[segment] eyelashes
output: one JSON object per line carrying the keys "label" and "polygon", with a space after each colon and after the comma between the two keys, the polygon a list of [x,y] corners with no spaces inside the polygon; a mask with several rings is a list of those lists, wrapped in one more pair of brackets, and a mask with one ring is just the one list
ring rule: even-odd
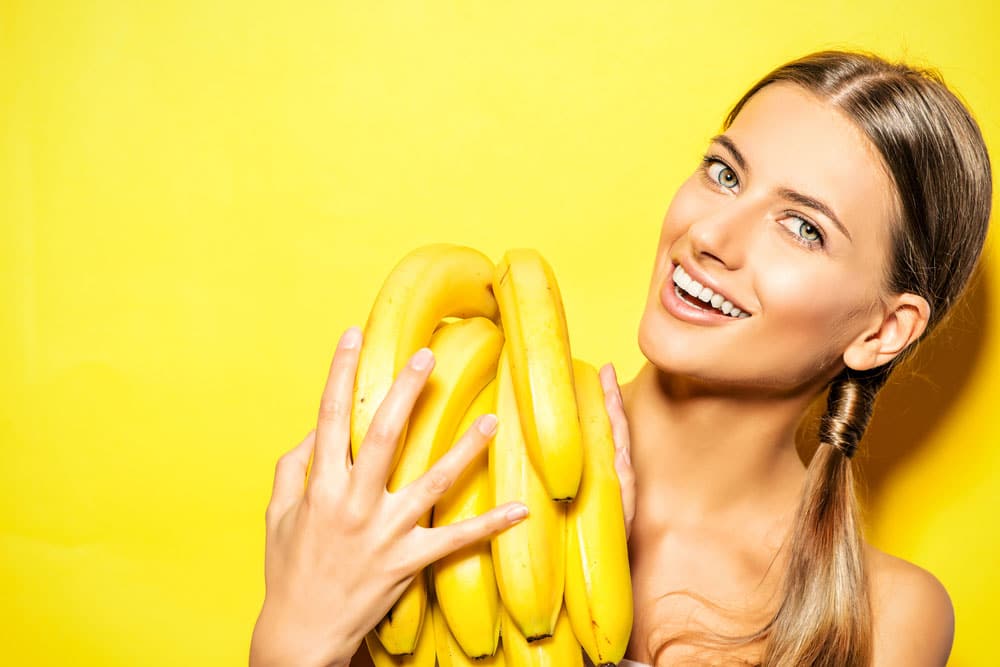
{"label": "eyelashes", "polygon": [[[787,212],[791,219],[799,221],[798,225],[787,226],[783,224],[782,227],[792,239],[807,249],[818,249],[825,246],[825,237],[820,227],[807,218],[793,212]],[[699,171],[703,181],[716,190],[732,190],[732,187],[722,184],[710,174],[710,168],[715,164],[720,164],[735,177],[735,171],[722,159],[716,155],[707,154],[702,157],[701,165]],[[804,228],[810,229],[817,238],[809,238],[803,237],[798,233]],[[795,232],[790,228],[795,226]],[[740,183],[736,179],[736,184]]]}
{"label": "eyelashes", "polygon": [[740,181],[732,167],[724,160],[716,155],[705,155],[701,160],[701,175],[709,185],[726,190],[732,190],[739,186]]}

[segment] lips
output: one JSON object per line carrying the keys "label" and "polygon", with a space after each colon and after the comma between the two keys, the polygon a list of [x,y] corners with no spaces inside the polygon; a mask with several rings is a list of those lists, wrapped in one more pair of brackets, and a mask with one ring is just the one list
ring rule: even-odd
{"label": "lips", "polygon": [[684,262],[671,262],[669,277],[672,282],[674,272],[680,264],[681,270],[703,287],[708,287],[714,295],[719,295],[742,313],[747,313],[747,315],[752,315],[741,303],[737,301],[731,296],[729,291],[725,289],[713,278]]}
{"label": "lips", "polygon": [[694,298],[731,317],[741,317],[745,319],[750,317],[750,313],[745,313],[742,308],[733,303],[727,295],[699,282],[689,275],[680,264],[674,268],[672,276],[674,283],[681,292],[681,296],[689,301]]}
{"label": "lips", "polygon": [[753,318],[735,318],[711,308],[706,303],[700,306],[689,303],[678,295],[679,288],[673,283],[672,275],[668,275],[662,284],[659,291],[660,302],[669,314],[678,320],[702,326],[720,326],[726,324],[733,324]]}

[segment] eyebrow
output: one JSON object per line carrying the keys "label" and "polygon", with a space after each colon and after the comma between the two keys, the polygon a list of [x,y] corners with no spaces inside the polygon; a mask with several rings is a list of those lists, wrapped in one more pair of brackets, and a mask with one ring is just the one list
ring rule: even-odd
{"label": "eyebrow", "polygon": [[830,219],[847,239],[853,243],[852,237],[830,207],[819,200],[786,187],[783,187],[778,190],[779,196],[797,203],[803,206],[809,207],[820,212]]}
{"label": "eyebrow", "polygon": [[729,137],[722,134],[720,134],[711,138],[709,143],[719,143],[726,147],[733,155],[741,169],[749,173],[749,169],[746,161],[742,154],[737,148],[734,143]]}
{"label": "eyebrow", "polygon": [[[831,207],[820,200],[787,187],[779,187],[778,192],[779,196],[818,211],[831,220],[845,237],[853,243],[853,239],[847,229],[835,214]],[[750,170],[747,161],[730,137],[720,134],[711,138],[709,143],[718,143],[727,148],[743,171],[750,175]]]}

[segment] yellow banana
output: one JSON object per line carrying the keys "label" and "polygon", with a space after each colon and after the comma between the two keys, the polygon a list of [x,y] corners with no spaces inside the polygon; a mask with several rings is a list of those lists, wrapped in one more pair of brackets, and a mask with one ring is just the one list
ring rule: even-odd
{"label": "yellow banana", "polygon": [[[489,542],[482,541],[467,546],[440,559],[432,565],[437,604],[450,629],[450,633],[462,648],[463,654],[477,659],[495,654],[499,635],[499,599]],[[488,472],[488,454],[485,449],[478,458],[469,464],[446,494],[435,505],[432,522],[434,526],[447,525],[482,514],[492,508]],[[467,431],[480,415],[495,411],[496,395],[496,380],[487,385],[472,403],[456,432],[456,438]]]}
{"label": "yellow banana", "polygon": [[393,269],[377,295],[366,324],[360,353],[352,403],[351,432],[352,455],[356,457],[378,407],[384,399],[396,375],[416,351],[427,344],[433,331],[443,318],[483,316],[495,321],[498,316],[498,308],[491,287],[494,266],[490,258],[475,249],[451,244],[434,244],[418,248],[405,256]]}
{"label": "yellow banana", "polygon": [[583,475],[577,497],[567,509],[567,525],[565,605],[575,636],[596,667],[617,665],[624,656],[629,640],[633,619],[633,604],[626,536],[619,481],[614,466],[615,446],[610,422],[604,403],[604,394],[597,369],[585,362],[574,358],[574,373],[584,449]]}
{"label": "yellow banana", "polygon": [[493,563],[499,592],[504,606],[523,635],[531,640],[550,636],[554,630],[562,603],[565,574],[565,504],[552,501],[527,455],[511,374],[508,351],[510,344],[505,344],[501,353],[497,376],[497,404],[498,428],[489,448],[489,474],[494,506],[515,500],[522,502],[529,508],[529,517],[494,536],[491,541]]}
{"label": "yellow banana", "polygon": [[574,635],[567,616],[564,610],[560,611],[552,637],[537,640],[529,643],[521,633],[517,626],[507,614],[502,614],[502,645],[507,667],[583,667],[583,653]]}
{"label": "yellow banana", "polygon": [[[380,642],[374,630],[366,635],[365,641],[375,667],[436,667],[435,635],[432,616],[428,614],[427,622],[423,623],[414,651],[410,654],[404,655],[394,655],[388,652]],[[417,578],[422,578],[424,574],[420,573]]]}
{"label": "yellow banana", "polygon": [[503,651],[497,651],[495,655],[474,659],[467,656],[454,637],[439,607],[439,600],[435,599],[432,603],[432,612],[435,634],[435,647],[439,667],[504,667]]}
{"label": "yellow banana", "polygon": [[577,493],[582,469],[582,448],[572,372],[572,360],[563,304],[553,272],[542,256],[533,249],[509,249],[497,265],[494,276],[494,290],[501,314],[505,337],[509,343],[511,371],[523,430],[528,452],[551,498],[557,501],[571,501]]}
{"label": "yellow banana", "polygon": [[[388,480],[388,491],[393,492],[412,482],[426,472],[454,440],[459,423],[476,397],[495,376],[503,338],[499,329],[491,320],[481,317],[473,317],[448,323],[438,328],[430,337],[429,346],[435,354],[436,364],[413,409],[398,464]],[[413,651],[426,613],[427,595],[424,576],[417,576],[376,628],[379,639],[387,651],[393,654],[406,654]],[[429,513],[418,522],[425,527],[429,522]]]}

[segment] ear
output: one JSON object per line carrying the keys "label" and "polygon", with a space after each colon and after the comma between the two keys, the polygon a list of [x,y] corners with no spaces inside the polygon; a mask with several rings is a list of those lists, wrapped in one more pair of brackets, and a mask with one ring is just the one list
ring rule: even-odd
{"label": "ear", "polygon": [[846,349],[843,356],[845,364],[852,369],[862,371],[880,366],[888,362],[921,336],[927,325],[930,313],[930,306],[923,297],[909,293],[893,296],[873,317],[872,325],[864,330]]}

